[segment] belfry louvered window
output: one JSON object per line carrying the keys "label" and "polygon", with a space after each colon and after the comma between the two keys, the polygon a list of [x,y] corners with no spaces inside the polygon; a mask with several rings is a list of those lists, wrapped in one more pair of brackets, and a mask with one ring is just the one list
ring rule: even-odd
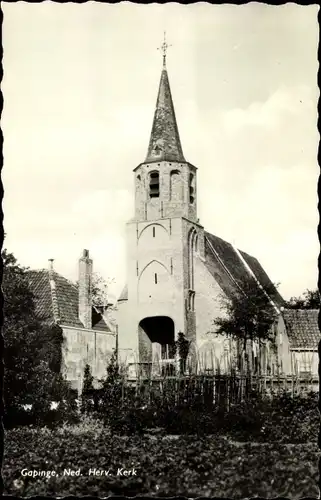
{"label": "belfry louvered window", "polygon": [[194,202],[195,193],[194,192],[194,175],[192,174],[190,174],[189,179],[189,191],[190,203],[193,204]]}
{"label": "belfry louvered window", "polygon": [[155,171],[150,173],[150,182],[149,182],[150,198],[160,197],[159,196],[159,172],[157,171]]}

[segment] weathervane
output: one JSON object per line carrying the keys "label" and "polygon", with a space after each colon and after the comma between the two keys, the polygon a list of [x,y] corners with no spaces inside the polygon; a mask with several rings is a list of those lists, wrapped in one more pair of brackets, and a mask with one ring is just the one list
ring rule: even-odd
{"label": "weathervane", "polygon": [[162,45],[157,49],[160,50],[161,50],[163,54],[163,66],[165,69],[166,65],[166,55],[168,47],[172,46],[173,45],[168,45],[166,39],[166,33],[164,30],[164,37]]}

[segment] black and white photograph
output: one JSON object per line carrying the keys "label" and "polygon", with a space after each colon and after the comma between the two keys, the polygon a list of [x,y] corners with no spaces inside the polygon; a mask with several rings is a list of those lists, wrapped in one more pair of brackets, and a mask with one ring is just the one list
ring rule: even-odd
{"label": "black and white photograph", "polygon": [[109,496],[260,498],[319,498],[318,435],[320,429],[318,358],[320,294],[318,288],[318,145],[318,5],[248,3],[244,5],[197,3],[187,5],[171,2],[160,4],[85,2],[81,4],[48,2],[2,2],[3,65],[1,130],[3,134],[4,240],[2,249],[4,310],[4,452],[2,472],[5,494],[22,497]]}

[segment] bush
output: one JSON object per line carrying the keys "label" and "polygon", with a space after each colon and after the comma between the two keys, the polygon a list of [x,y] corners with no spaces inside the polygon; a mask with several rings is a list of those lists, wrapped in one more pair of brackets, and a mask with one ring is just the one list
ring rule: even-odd
{"label": "bush", "polygon": [[318,393],[311,392],[304,397],[298,395],[292,398],[289,394],[282,394],[278,397],[275,397],[271,400],[269,409],[261,431],[262,439],[272,441],[272,440],[286,443],[288,442],[293,443],[316,442],[318,436],[320,425],[320,415],[318,409]]}
{"label": "bush", "polygon": [[141,385],[137,388],[128,386],[120,374],[116,362],[112,360],[107,370],[107,377],[103,382],[102,390],[93,391],[92,397],[95,402],[92,406],[91,415],[101,419],[113,434],[140,434],[156,429],[162,429],[163,433],[181,435],[225,434],[238,441],[244,441],[297,443],[316,442],[319,428],[318,394],[312,392],[295,396],[285,393],[269,396],[252,391],[244,401],[226,407],[224,399],[216,406],[212,404],[212,388],[204,385],[202,395],[196,379],[191,379],[178,385],[176,380],[164,379],[161,391],[159,387],[150,390],[149,384]]}
{"label": "bush", "polygon": [[76,397],[76,394],[71,390],[69,390],[60,395],[65,399],[61,399],[55,409],[50,408],[51,402],[46,406],[32,405],[31,409],[26,409],[21,406],[17,408],[12,408],[6,409],[3,420],[5,429],[11,429],[15,427],[33,425],[41,427],[47,426],[51,428],[63,425],[64,424],[75,424],[79,422],[79,415]]}
{"label": "bush", "polygon": [[318,436],[320,421],[317,403],[317,395],[313,393],[304,398],[300,397],[293,398],[285,394],[276,396],[272,399],[259,396],[254,393],[249,399],[241,403],[232,405],[228,411],[217,408],[207,408],[198,404],[173,404],[166,402],[156,401],[151,404],[137,400],[133,403],[128,401],[119,406],[116,411],[105,416],[105,422],[114,434],[141,434],[156,428],[161,428],[165,434],[190,435],[222,434],[229,435],[232,439],[242,441],[295,443],[316,442]]}
{"label": "bush", "polygon": [[316,442],[318,435],[320,424],[320,417],[318,409],[318,393],[311,392],[304,396],[300,395],[292,397],[289,393],[282,393],[271,398],[263,397],[253,393],[250,399],[240,404],[233,406],[224,416],[224,424],[222,428],[225,432],[237,439],[244,441],[251,440],[270,442],[295,443]]}
{"label": "bush", "polygon": [[107,432],[106,428],[100,419],[96,418],[95,416],[87,415],[83,415],[79,421],[77,425],[68,422],[64,422],[57,430],[58,434],[63,436],[69,433],[74,435],[78,435],[91,434],[97,435],[103,432],[105,433]]}

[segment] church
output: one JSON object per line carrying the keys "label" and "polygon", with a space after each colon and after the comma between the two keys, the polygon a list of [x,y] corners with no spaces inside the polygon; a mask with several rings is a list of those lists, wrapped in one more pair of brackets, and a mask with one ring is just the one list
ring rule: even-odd
{"label": "church", "polygon": [[[189,162],[184,156],[174,109],[166,63],[166,40],[163,44],[163,62],[156,105],[146,157],[134,170],[135,205],[133,218],[127,223],[127,283],[118,300],[118,336],[120,360],[137,372],[147,372],[154,367],[174,363],[173,345],[180,331],[191,342],[190,355],[203,369],[227,366],[232,349],[231,342],[213,332],[213,320],[222,314],[220,298],[222,294],[228,295],[236,287],[240,287],[251,276],[260,287],[274,287],[258,260],[204,229],[198,216],[197,207],[197,167]],[[274,295],[268,298],[279,313],[284,301],[276,289]]]}
{"label": "church", "polygon": [[110,357],[116,352],[120,364],[126,368],[130,380],[142,375],[174,374],[177,366],[174,345],[181,331],[189,342],[188,368],[197,373],[229,372],[238,355],[235,343],[228,338],[216,333],[213,321],[223,314],[221,306],[222,295],[229,299],[236,289],[244,291],[249,278],[260,288],[271,292],[266,296],[276,313],[276,320],[273,326],[274,344],[268,342],[249,346],[251,369],[254,373],[259,359],[261,372],[272,375],[278,373],[318,376],[318,345],[320,338],[318,323],[318,310],[300,310],[284,309],[284,301],[257,259],[204,229],[197,214],[197,167],[188,162],[184,156],[178,129],[166,66],[166,41],[163,47],[163,65],[150,138],[145,159],[134,170],[135,207],[133,217],[127,224],[127,283],[118,299],[116,323],[111,320],[108,303],[93,304],[93,263],[88,250],[84,250],[78,262],[78,285],[69,281],[54,270],[53,259],[49,259],[49,269],[28,270],[30,286],[34,296],[37,315],[47,324],[59,326],[63,332],[62,361],[62,374],[81,393],[85,365],[89,364],[96,384],[104,377]]}

